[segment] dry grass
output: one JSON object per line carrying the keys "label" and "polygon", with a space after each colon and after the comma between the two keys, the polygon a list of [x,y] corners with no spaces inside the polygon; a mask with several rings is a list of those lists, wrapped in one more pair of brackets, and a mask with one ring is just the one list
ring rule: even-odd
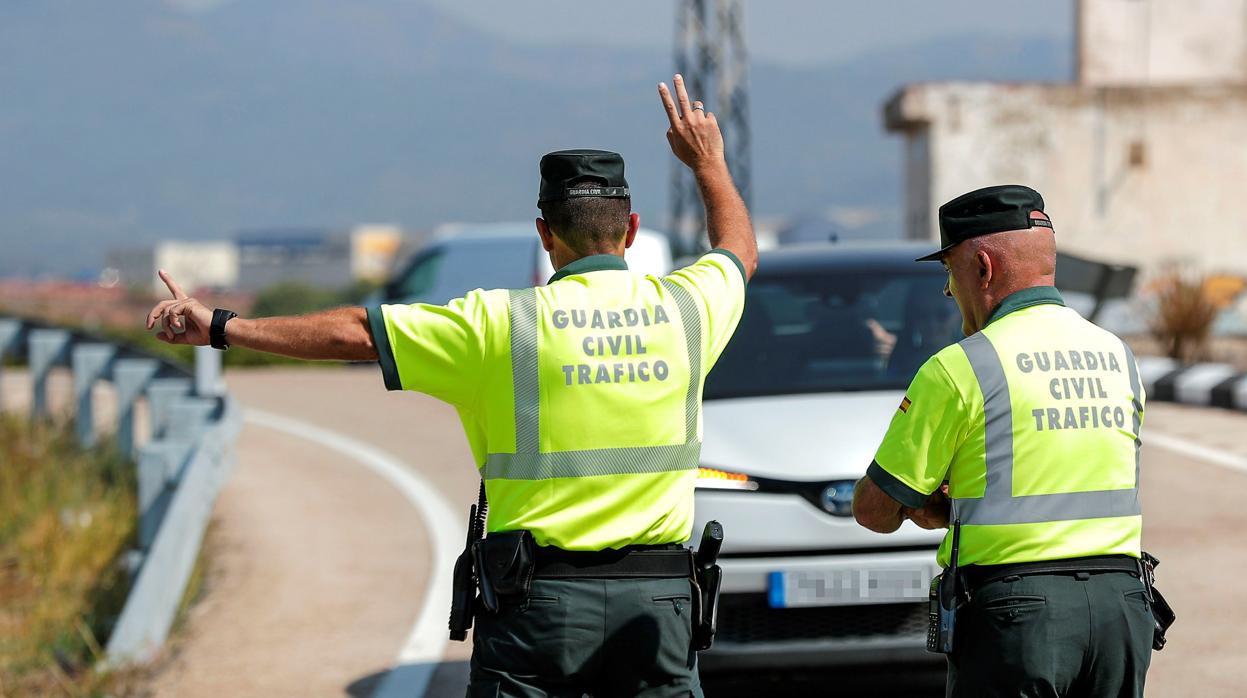
{"label": "dry grass", "polygon": [[0,683],[0,696],[56,695],[71,696],[122,695],[132,693],[134,675],[102,672],[94,668],[103,655],[101,649],[124,603],[130,580],[118,560],[132,543],[136,521],[133,466],[107,447],[85,451],[76,448],[69,429],[47,424],[33,425],[10,416],[0,416]]}
{"label": "dry grass", "polygon": [[1152,334],[1165,355],[1186,363],[1205,358],[1210,332],[1219,312],[1236,295],[1228,292],[1218,277],[1193,277],[1176,272],[1155,280],[1157,304],[1157,311],[1151,323]]}

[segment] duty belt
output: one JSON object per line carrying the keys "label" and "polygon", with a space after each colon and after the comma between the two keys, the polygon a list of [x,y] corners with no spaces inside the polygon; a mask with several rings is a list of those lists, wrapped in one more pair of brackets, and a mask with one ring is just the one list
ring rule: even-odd
{"label": "duty belt", "polygon": [[626,548],[597,551],[571,551],[558,548],[537,546],[535,550],[535,566],[533,579],[600,578],[672,578],[691,577],[693,570],[692,551],[678,545],[657,546],[631,546]]}
{"label": "duty belt", "polygon": [[960,568],[961,573],[971,591],[988,583],[1011,577],[1020,577],[1044,574],[1067,574],[1115,572],[1128,572],[1137,576],[1141,574],[1139,559],[1124,555],[1106,555],[1089,557],[994,565],[968,565]]}

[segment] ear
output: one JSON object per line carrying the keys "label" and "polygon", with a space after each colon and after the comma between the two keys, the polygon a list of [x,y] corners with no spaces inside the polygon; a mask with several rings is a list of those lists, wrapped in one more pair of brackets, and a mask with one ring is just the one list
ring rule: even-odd
{"label": "ear", "polygon": [[991,257],[983,250],[976,251],[976,260],[981,288],[987,288],[991,283],[993,276],[993,267]]}
{"label": "ear", "polygon": [[634,212],[630,214],[628,230],[625,238],[624,245],[625,249],[631,247],[635,240],[639,227],[640,219],[639,214]]}
{"label": "ear", "polygon": [[539,216],[535,221],[536,228],[542,243],[543,249],[548,252],[552,251],[554,243],[554,239],[553,234],[550,229],[547,222]]}

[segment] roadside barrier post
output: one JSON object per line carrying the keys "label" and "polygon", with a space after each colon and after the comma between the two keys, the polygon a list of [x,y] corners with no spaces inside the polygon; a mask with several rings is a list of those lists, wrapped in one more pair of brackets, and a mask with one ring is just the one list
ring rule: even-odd
{"label": "roadside barrier post", "polygon": [[0,410],[3,409],[3,370],[5,358],[20,353],[24,324],[19,320],[7,318],[0,318]]}
{"label": "roadside barrier post", "polygon": [[222,352],[209,346],[196,346],[194,355],[195,367],[195,394],[202,397],[217,397],[224,394],[224,382],[222,378]]}
{"label": "roadside barrier post", "polygon": [[47,393],[47,379],[52,367],[66,362],[71,336],[70,331],[55,329],[33,329],[28,334],[28,355],[33,387],[32,400],[32,413],[35,418],[47,417],[49,412]]}
{"label": "roadside barrier post", "polygon": [[75,344],[71,351],[71,363],[73,378],[73,388],[76,400],[75,432],[79,445],[85,448],[95,444],[95,416],[93,394],[93,388],[96,381],[104,378],[108,374],[111,363],[117,352],[116,345],[98,343]]}
{"label": "roadside barrier post", "polygon": [[113,381],[117,396],[117,417],[116,440],[119,451],[126,457],[132,457],[135,453],[135,439],[134,435],[136,406],[139,398],[159,369],[159,363],[152,359],[117,359],[113,369]]}
{"label": "roadside barrier post", "polygon": [[138,507],[139,511],[138,534],[138,546],[144,553],[148,550],[163,520],[180,474],[193,448],[192,444],[181,440],[164,440],[147,443],[139,450],[138,467]]}
{"label": "roadside barrier post", "polygon": [[184,378],[162,378],[151,380],[147,388],[147,396],[151,421],[151,439],[155,440],[163,436],[168,420],[171,408],[174,401],[190,394],[193,386],[191,380]]}

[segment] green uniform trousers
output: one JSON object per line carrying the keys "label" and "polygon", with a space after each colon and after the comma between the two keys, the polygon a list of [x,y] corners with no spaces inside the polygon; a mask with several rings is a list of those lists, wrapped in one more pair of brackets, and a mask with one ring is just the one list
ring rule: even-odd
{"label": "green uniform trousers", "polygon": [[597,698],[642,696],[647,698],[702,697],[691,638],[693,617],[692,586],[688,578],[658,579],[538,579],[533,581],[527,604],[502,608],[496,615],[482,610],[475,616],[474,645],[468,697],[557,697],[578,698],[587,693]]}
{"label": "green uniform trousers", "polygon": [[954,651],[949,657],[947,696],[959,698],[986,696],[1063,697],[1141,697],[1152,650],[1153,621],[1143,585],[1138,577],[1122,571],[1087,574],[1054,574],[1011,577],[984,584],[973,592],[972,600],[958,612]]}

